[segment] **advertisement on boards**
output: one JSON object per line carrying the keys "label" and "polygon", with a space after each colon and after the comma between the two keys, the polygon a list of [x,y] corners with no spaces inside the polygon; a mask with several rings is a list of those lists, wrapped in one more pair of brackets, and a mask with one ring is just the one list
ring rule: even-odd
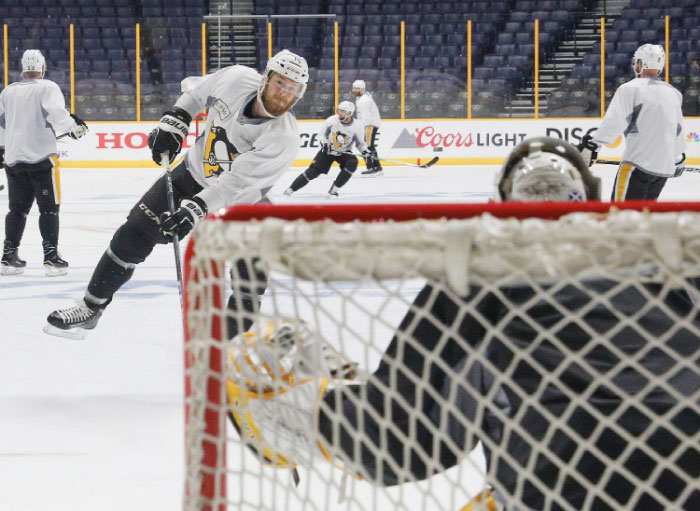
{"label": "advertisement on boards", "polygon": [[[440,157],[440,164],[499,164],[520,141],[533,136],[549,136],[565,139],[576,146],[585,134],[595,132],[601,119],[590,119],[551,119],[430,120],[382,121],[377,140],[377,146],[379,157],[410,161]],[[147,144],[149,132],[157,126],[157,122],[91,122],[89,134],[78,141],[67,138],[58,141],[59,156],[64,167],[87,167],[96,166],[137,167],[154,166]],[[307,166],[321,147],[319,132],[323,123],[319,121],[299,121],[300,147],[295,165]],[[689,118],[685,120],[684,133],[687,144],[686,154],[689,164],[700,164],[700,118]],[[605,159],[620,159],[624,148],[624,141],[621,136],[616,142],[601,149],[598,156]],[[190,148],[195,141],[197,127],[202,130],[204,124],[191,123],[189,135],[183,145],[183,152]]]}

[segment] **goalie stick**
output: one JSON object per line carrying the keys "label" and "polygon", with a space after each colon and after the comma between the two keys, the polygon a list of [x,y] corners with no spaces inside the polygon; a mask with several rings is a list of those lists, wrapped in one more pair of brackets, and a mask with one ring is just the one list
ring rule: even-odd
{"label": "goalie stick", "polygon": [[[439,161],[439,157],[435,156],[431,160],[424,164],[414,164],[406,162],[395,160],[383,158],[376,158],[381,161],[389,162],[405,166],[415,167],[422,168],[428,168],[432,166]],[[350,153],[357,157],[365,158],[360,154]]]}
{"label": "goalie stick", "polygon": [[[700,173],[700,167],[692,167],[684,166],[679,169],[676,173],[675,177],[679,176],[684,172],[696,173]],[[613,165],[620,165],[620,161],[603,159],[597,159],[594,163],[606,164]]]}

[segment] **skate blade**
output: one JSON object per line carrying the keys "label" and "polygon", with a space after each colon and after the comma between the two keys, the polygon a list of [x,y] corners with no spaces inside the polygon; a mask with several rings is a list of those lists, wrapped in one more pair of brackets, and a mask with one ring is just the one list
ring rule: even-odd
{"label": "skate blade", "polygon": [[362,177],[369,178],[382,176],[384,172],[380,171],[379,172],[364,174],[366,173],[362,173]]}
{"label": "skate blade", "polygon": [[49,324],[44,326],[43,331],[44,333],[58,337],[75,340],[84,340],[86,337],[88,332],[84,329],[80,328],[66,329],[60,329]]}
{"label": "skate blade", "polygon": [[0,275],[18,275],[24,273],[25,269],[26,268],[20,268],[9,266],[2,266],[0,269]]}
{"label": "skate blade", "polygon": [[68,272],[67,268],[59,268],[51,266],[45,266],[45,275],[50,277],[61,276],[66,275]]}

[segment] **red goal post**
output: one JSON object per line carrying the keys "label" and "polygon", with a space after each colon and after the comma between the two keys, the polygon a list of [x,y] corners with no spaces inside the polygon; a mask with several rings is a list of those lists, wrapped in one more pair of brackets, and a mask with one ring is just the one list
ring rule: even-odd
{"label": "red goal post", "polygon": [[[398,289],[412,279],[442,279],[461,290],[471,278],[500,283],[511,272],[521,278],[572,278],[588,271],[622,272],[627,280],[638,278],[626,271],[625,264],[635,269],[648,264],[662,266],[672,279],[700,273],[700,203],[594,202],[586,203],[393,204],[303,205],[240,205],[210,216],[196,227],[185,254],[184,288],[186,457],[185,510],[190,511],[238,509],[322,509],[330,497],[320,504],[309,494],[298,496],[299,490],[279,474],[239,466],[239,458],[250,454],[227,424],[228,407],[225,386],[225,340],[227,296],[231,291],[230,263],[240,257],[262,258],[268,272],[280,274],[279,280],[272,276],[258,314],[262,317],[286,316],[301,307],[294,300],[301,300],[308,309],[304,322],[324,307],[325,291],[317,288],[331,282],[401,281],[401,285],[378,286],[382,292],[395,293],[390,299],[406,304]],[[341,313],[323,311],[327,322],[349,309],[364,311],[371,324],[393,325],[380,310],[364,310],[355,295],[338,289]],[[454,482],[449,492],[460,494],[447,503],[457,511],[475,494],[475,489],[459,490]],[[398,509],[405,509],[381,488],[373,487],[367,493],[375,504],[383,499]],[[700,390],[683,402],[700,417]],[[543,255],[552,268],[530,268],[528,262]],[[630,477],[659,501],[668,497]],[[338,330],[349,328],[355,316],[338,318]],[[368,339],[364,351],[381,352],[373,337]],[[438,496],[419,493],[427,510]],[[285,299],[295,304],[282,312],[272,308]],[[609,502],[592,483],[590,494]],[[348,491],[332,482],[335,497]],[[358,504],[351,496],[352,509],[376,509]],[[694,351],[689,359],[697,364],[700,353]],[[259,479],[260,488],[253,490],[251,484]],[[440,493],[434,490],[422,488],[419,492]],[[689,361],[677,360],[687,370]],[[618,252],[634,260],[615,257]],[[699,440],[697,432],[690,440]]]}

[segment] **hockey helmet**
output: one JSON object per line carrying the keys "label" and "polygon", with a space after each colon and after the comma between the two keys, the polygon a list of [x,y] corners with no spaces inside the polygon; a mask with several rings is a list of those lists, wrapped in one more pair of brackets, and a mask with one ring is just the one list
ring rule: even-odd
{"label": "hockey helmet", "polygon": [[575,201],[600,200],[600,178],[594,178],[576,148],[564,140],[551,137],[533,137],[522,142],[512,151],[496,177],[495,201],[522,201],[526,202],[547,201]]}
{"label": "hockey helmet", "polygon": [[[665,52],[662,46],[650,44],[644,44],[635,51],[632,61],[632,67],[636,77],[640,76],[642,71],[649,69],[658,70],[660,75],[665,65]],[[641,60],[641,67],[639,71],[637,69],[637,62]]]}
{"label": "hockey helmet", "polygon": [[357,79],[359,80],[355,80],[352,84],[352,89],[359,89],[362,94],[365,91],[366,87],[364,80],[363,80]]}
{"label": "hockey helmet", "polygon": [[[336,111],[339,117],[341,122],[345,124],[349,124],[352,120],[352,117],[355,111],[355,106],[352,102],[348,101],[342,101],[338,106]],[[342,111],[345,114],[341,114]]]}
{"label": "hockey helmet", "polygon": [[46,65],[45,58],[39,49],[28,49],[23,54],[21,61],[22,69],[21,74],[23,77],[25,73],[34,72],[40,73],[43,79],[46,69]]}
{"label": "hockey helmet", "polygon": [[290,109],[303,97],[308,83],[309,77],[308,65],[304,58],[286,49],[280,51],[268,60],[258,91],[258,98],[266,113],[271,117],[276,117],[285,112],[274,115],[269,112],[263,100],[263,92],[273,72],[285,77],[300,85],[294,91],[295,99],[288,106],[285,111]]}

